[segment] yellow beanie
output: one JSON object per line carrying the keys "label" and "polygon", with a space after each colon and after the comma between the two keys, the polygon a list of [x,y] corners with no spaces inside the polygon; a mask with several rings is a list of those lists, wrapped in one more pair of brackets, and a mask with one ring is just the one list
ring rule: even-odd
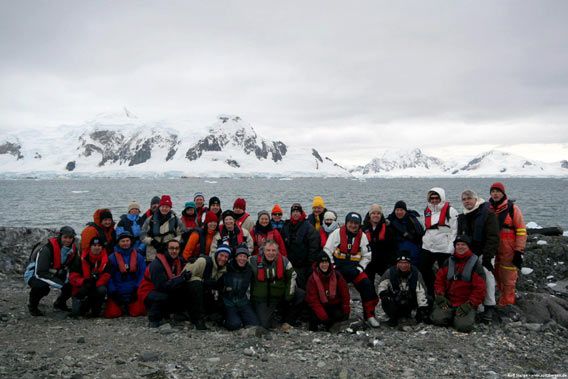
{"label": "yellow beanie", "polygon": [[325,204],[323,198],[320,196],[315,196],[313,199],[312,208],[320,206],[321,207],[325,208]]}

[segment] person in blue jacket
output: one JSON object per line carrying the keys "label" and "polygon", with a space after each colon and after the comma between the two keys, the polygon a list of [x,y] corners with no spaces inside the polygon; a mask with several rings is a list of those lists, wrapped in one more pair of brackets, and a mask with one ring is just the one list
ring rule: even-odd
{"label": "person in blue jacket", "polygon": [[125,231],[129,232],[133,235],[134,239],[133,247],[141,254],[145,257],[146,246],[140,240],[140,236],[142,225],[144,224],[145,218],[141,217],[141,213],[140,206],[136,201],[132,201],[128,206],[127,213],[120,216],[120,220],[117,225],[115,230],[117,235],[119,235]]}
{"label": "person in blue jacket", "polygon": [[415,210],[408,210],[405,202],[401,200],[396,202],[393,212],[387,217],[393,232],[397,251],[406,251],[410,252],[412,266],[420,267],[421,257],[422,237],[424,234],[424,228],[418,219],[419,215]]}

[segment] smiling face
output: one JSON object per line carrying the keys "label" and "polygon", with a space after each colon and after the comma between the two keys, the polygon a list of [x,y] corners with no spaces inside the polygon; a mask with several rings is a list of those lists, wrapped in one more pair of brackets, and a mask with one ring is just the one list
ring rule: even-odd
{"label": "smiling face", "polygon": [[170,212],[171,208],[170,206],[166,205],[161,205],[160,207],[159,205],[159,210],[162,215],[166,215]]}
{"label": "smiling face", "polygon": [[406,215],[407,211],[402,208],[396,208],[395,211],[395,215],[398,219],[402,219]]}
{"label": "smiling face", "polygon": [[102,245],[97,243],[90,246],[90,251],[93,255],[97,255],[101,253],[103,248],[103,246]]}
{"label": "smiling face", "polygon": [[245,254],[238,254],[235,258],[236,261],[238,266],[241,267],[245,267],[248,261],[248,256]]}
{"label": "smiling face", "polygon": [[292,219],[297,221],[298,220],[301,218],[301,214],[303,214],[298,210],[294,210],[293,212],[292,210],[291,217]]}
{"label": "smiling face", "polygon": [[112,226],[112,224],[113,220],[110,218],[106,218],[102,220],[101,221],[101,225],[106,228],[108,228]]}
{"label": "smiling face", "polygon": [[130,238],[123,238],[118,241],[118,243],[120,248],[125,250],[130,248],[132,243]]}
{"label": "smiling face", "polygon": [[277,222],[281,220],[282,218],[282,213],[278,212],[274,212],[276,213],[272,213],[272,215],[271,215],[273,220]]}
{"label": "smiling face", "polygon": [[496,189],[491,189],[490,194],[491,197],[493,201],[498,202],[502,200],[504,196],[504,195],[500,190]]}
{"label": "smiling face", "polygon": [[210,208],[210,212],[211,211],[216,214],[219,212],[220,208],[220,204],[214,203],[215,204],[211,204]]}
{"label": "smiling face", "polygon": [[441,201],[440,195],[437,193],[434,192],[430,193],[428,200],[432,205],[438,205]]}
{"label": "smiling face", "polygon": [[62,235],[61,238],[61,244],[66,247],[70,247],[72,244],[74,240],[74,237],[69,235]]}
{"label": "smiling face", "polygon": [[319,263],[318,266],[321,271],[325,273],[326,272],[328,271],[330,266],[330,262],[328,261],[323,261]]}
{"label": "smiling face", "polygon": [[273,242],[267,242],[264,247],[264,256],[267,261],[270,262],[274,261],[276,258],[278,253],[278,249],[277,245]]}
{"label": "smiling face", "polygon": [[378,211],[372,211],[369,215],[371,223],[376,224],[377,224],[380,222],[382,215],[382,213]]}
{"label": "smiling face", "polygon": [[233,217],[231,216],[226,216],[223,221],[224,225],[225,228],[230,231],[234,230],[235,225],[235,221]]}
{"label": "smiling face", "polygon": [[227,253],[220,253],[216,255],[216,260],[218,267],[222,267],[226,265],[229,259],[229,254]]}
{"label": "smiling face", "polygon": [[349,220],[348,222],[347,220],[346,226],[347,230],[352,233],[357,233],[359,229],[360,224],[355,222],[351,220]]}
{"label": "smiling face", "polygon": [[128,213],[131,214],[136,215],[140,214],[140,210],[136,208],[131,209]]}
{"label": "smiling face", "polygon": [[178,258],[180,251],[180,243],[176,240],[172,240],[168,242],[167,247],[167,251],[169,256],[174,259]]}
{"label": "smiling face", "polygon": [[455,245],[455,254],[460,255],[462,255],[466,253],[469,249],[469,247],[467,243],[461,242],[457,242]]}
{"label": "smiling face", "polygon": [[195,198],[194,201],[197,208],[201,208],[204,204],[204,198],[201,196],[199,196]]}
{"label": "smiling face", "polygon": [[264,227],[268,225],[270,223],[270,219],[268,215],[266,214],[262,214],[259,219],[259,224]]}
{"label": "smiling face", "polygon": [[315,216],[319,216],[324,210],[324,207],[320,206],[317,206],[312,208],[313,212],[313,213]]}
{"label": "smiling face", "polygon": [[207,223],[207,226],[208,230],[216,230],[218,223],[215,221],[211,221]]}

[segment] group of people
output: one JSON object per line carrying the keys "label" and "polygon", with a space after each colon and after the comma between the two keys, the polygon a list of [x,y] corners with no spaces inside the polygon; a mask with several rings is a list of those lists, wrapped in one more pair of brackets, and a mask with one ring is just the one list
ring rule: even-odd
{"label": "group of people", "polygon": [[[123,315],[138,316],[147,315],[150,327],[158,327],[163,320],[191,321],[197,329],[207,329],[206,320],[216,322],[231,330],[252,326],[289,328],[305,320],[311,330],[329,329],[333,324],[349,318],[352,304],[349,283],[359,293],[365,322],[372,328],[380,325],[374,313],[379,302],[393,327],[402,319],[415,318],[417,322],[431,322],[437,325],[453,325],[458,331],[469,332],[477,320],[489,323],[496,319],[495,307],[514,304],[516,280],[523,261],[526,231],[521,210],[507,195],[503,183],[492,183],[488,202],[471,190],[461,192],[462,214],[450,205],[442,188],[431,188],[426,195],[426,207],[422,213],[409,209],[404,201],[397,201],[392,212],[386,216],[381,205],[372,204],[365,215],[350,211],[340,226],[336,212],[328,210],[322,197],[315,196],[308,216],[300,203],[291,204],[289,220],[284,220],[282,208],[276,203],[270,211],[260,211],[256,220],[246,211],[246,199],[236,198],[231,210],[222,211],[220,199],[214,195],[206,207],[204,194],[199,192],[184,207],[179,218],[172,208],[172,199],[167,195],[152,198],[150,208],[144,213],[137,202],[131,202],[116,224],[110,209],[98,209],[81,233],[80,246],[76,242],[76,232],[69,226],[61,227],[59,234],[32,251],[23,279],[31,287],[28,308],[32,316],[43,316],[38,304],[54,287],[61,290],[53,306],[74,316],[117,318]],[[71,308],[66,304],[71,297]]]}

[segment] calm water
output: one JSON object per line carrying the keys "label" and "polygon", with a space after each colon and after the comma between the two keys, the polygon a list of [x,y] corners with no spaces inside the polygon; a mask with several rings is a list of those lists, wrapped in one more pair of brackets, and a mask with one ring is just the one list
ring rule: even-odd
{"label": "calm water", "polygon": [[[101,207],[110,207],[116,216],[125,213],[128,202],[136,199],[145,209],[149,204],[151,197],[155,195],[168,194],[172,196],[175,211],[180,213],[185,201],[192,200],[194,191],[202,191],[207,198],[216,195],[221,199],[222,209],[230,209],[235,197],[244,197],[247,201],[247,211],[252,214],[264,209],[270,210],[274,203],[280,203],[287,215],[292,202],[300,202],[309,212],[313,196],[322,195],[327,207],[338,212],[341,220],[349,210],[365,213],[371,203],[379,202],[388,214],[397,200],[405,200],[410,208],[422,211],[425,206],[425,197],[428,189],[437,186],[445,188],[448,199],[461,212],[460,194],[463,189],[470,188],[487,198],[489,186],[495,179],[370,179],[364,182],[348,179],[298,179],[288,180],[266,179],[135,179],[52,180],[0,180],[0,207],[4,210],[0,215],[0,226],[36,226],[53,227],[68,223],[80,231],[85,223],[91,221],[94,210]],[[568,206],[566,200],[568,179],[519,179],[504,179],[509,197],[516,199],[524,214],[526,222],[533,221],[542,226],[560,226],[568,230]]]}

